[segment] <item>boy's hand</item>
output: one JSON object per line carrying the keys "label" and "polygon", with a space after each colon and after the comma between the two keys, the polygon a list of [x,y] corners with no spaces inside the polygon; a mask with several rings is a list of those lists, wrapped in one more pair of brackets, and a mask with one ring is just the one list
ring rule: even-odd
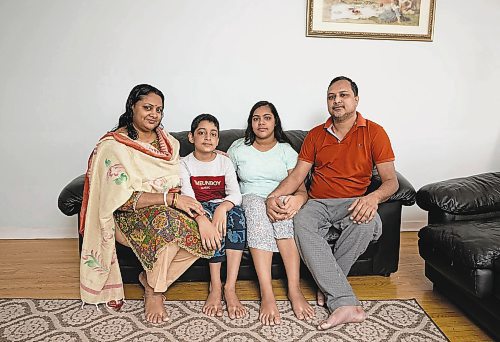
{"label": "boy's hand", "polygon": [[225,237],[227,232],[227,213],[223,206],[219,205],[214,212],[212,219],[212,223],[217,229],[220,235],[221,239]]}
{"label": "boy's hand", "polygon": [[202,215],[195,220],[197,221],[203,248],[209,250],[219,249],[220,251],[221,246],[221,242],[220,235],[217,229],[213,224],[206,216]]}

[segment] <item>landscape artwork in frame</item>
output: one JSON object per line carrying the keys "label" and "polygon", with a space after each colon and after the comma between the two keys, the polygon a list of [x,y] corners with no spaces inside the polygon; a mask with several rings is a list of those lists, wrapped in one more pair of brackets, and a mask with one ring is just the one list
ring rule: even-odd
{"label": "landscape artwork in frame", "polygon": [[432,41],[435,0],[307,0],[307,36],[318,37],[363,38],[370,39],[412,40],[425,41]]}

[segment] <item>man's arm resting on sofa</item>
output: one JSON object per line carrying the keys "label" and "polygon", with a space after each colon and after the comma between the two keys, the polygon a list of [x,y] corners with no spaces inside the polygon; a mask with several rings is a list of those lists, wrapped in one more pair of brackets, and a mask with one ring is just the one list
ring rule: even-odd
{"label": "man's arm resting on sofa", "polygon": [[356,223],[370,222],[375,216],[378,208],[378,204],[385,201],[398,190],[399,185],[393,161],[376,164],[377,170],[382,182],[379,188],[372,192],[355,200],[348,210],[352,211],[351,219]]}

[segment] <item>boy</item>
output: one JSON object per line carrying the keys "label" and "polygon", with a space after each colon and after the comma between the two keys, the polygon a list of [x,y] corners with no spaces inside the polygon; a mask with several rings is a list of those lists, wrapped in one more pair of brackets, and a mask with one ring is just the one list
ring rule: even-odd
{"label": "boy", "polygon": [[231,319],[245,317],[246,311],[236,295],[235,286],[242,254],[246,243],[246,224],[243,210],[240,206],[242,198],[233,164],[229,158],[215,151],[219,141],[219,121],[211,114],[200,114],[193,120],[188,138],[190,142],[194,144],[194,152],[181,159],[181,194],[192,197],[201,202],[206,212],[210,215],[213,228],[219,231],[221,239],[221,249],[217,250],[213,258],[209,260],[210,280],[209,294],[202,310],[207,316],[223,316],[222,299],[221,264],[223,260],[227,258],[227,273],[224,294],[228,315]]}

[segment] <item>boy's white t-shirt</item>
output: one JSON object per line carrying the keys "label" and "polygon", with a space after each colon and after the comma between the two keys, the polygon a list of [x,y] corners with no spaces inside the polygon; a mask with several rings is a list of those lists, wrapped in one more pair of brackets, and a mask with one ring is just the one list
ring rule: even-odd
{"label": "boy's white t-shirt", "polygon": [[278,143],[272,148],[266,152],[262,152],[253,147],[244,144],[244,137],[235,141],[228,150],[229,155],[234,164],[238,176],[240,180],[240,188],[243,195],[251,193],[263,197],[267,197],[279,184],[282,180],[288,176],[288,171],[294,168],[297,162],[298,153],[287,143]]}
{"label": "boy's white t-shirt", "polygon": [[232,162],[227,156],[217,153],[215,158],[211,161],[207,162],[196,159],[193,152],[185,157],[181,158],[180,166],[181,186],[181,193],[196,199],[201,202],[205,202],[209,201],[216,202],[221,202],[225,200],[232,202],[235,205],[240,205],[242,198],[235,170]]}

